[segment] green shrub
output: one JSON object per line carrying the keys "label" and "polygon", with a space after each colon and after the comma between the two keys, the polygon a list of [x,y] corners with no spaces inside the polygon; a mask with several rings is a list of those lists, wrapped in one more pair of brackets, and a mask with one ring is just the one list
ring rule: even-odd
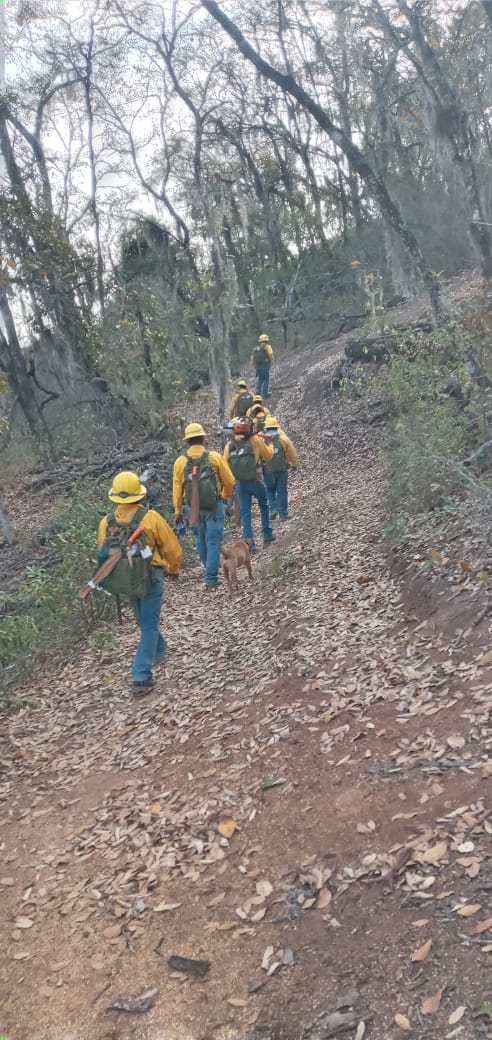
{"label": "green shrub", "polygon": [[438,506],[454,491],[466,485],[467,477],[459,462],[474,448],[477,438],[477,425],[468,399],[469,391],[465,374],[461,366],[450,358],[447,350],[435,351],[436,342],[430,338],[425,348],[420,347],[413,355],[394,355],[383,374],[386,389],[396,407],[397,417],[393,428],[388,454],[389,488],[393,505],[414,515]]}
{"label": "green shrub", "polygon": [[16,593],[8,592],[0,595],[0,685],[10,684],[24,675],[44,653],[53,653],[64,649],[74,637],[84,633],[88,636],[92,629],[115,616],[115,604],[111,597],[102,593],[91,596],[87,602],[82,602],[77,595],[78,590],[94,572],[97,566],[96,533],[100,515],[90,496],[90,490],[74,494],[71,505],[52,521],[53,533],[47,535],[47,544],[60,558],[60,562],[48,567],[34,565],[28,568],[25,578]]}

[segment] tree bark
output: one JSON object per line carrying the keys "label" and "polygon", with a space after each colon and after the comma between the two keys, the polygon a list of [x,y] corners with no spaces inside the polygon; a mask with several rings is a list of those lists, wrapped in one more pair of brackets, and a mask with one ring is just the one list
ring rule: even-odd
{"label": "tree bark", "polygon": [[0,280],[0,363],[8,377],[11,389],[17,398],[32,436],[38,440],[44,453],[48,460],[52,459],[54,452],[52,438],[48,427],[44,419],[32,386],[22,350],[18,339],[14,321],[7,298],[5,287]]}
{"label": "tree bark", "polygon": [[6,541],[9,546],[13,545],[15,541],[14,527],[6,511],[3,501],[0,496],[0,528],[2,529]]}

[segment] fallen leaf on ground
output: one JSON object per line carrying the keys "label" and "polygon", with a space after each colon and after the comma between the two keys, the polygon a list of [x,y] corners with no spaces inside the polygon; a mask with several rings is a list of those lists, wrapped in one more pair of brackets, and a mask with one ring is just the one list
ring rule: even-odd
{"label": "fallen leaf on ground", "polygon": [[256,882],[256,890],[259,895],[264,897],[268,897],[273,891],[273,887],[270,882],[264,880]]}
{"label": "fallen leaf on ground", "polygon": [[123,1011],[133,1013],[142,1013],[151,1009],[155,1003],[155,998],[159,990],[155,988],[148,991],[138,998],[119,998],[113,1001],[107,1008],[108,1011],[111,1010]]}
{"label": "fallen leaf on ground", "polygon": [[475,928],[475,934],[480,934],[492,928],[492,916],[483,921],[478,923]]}
{"label": "fallen leaf on ground", "polygon": [[421,1013],[425,1015],[435,1014],[439,1009],[442,997],[443,991],[442,989],[438,989],[434,994],[423,1001],[421,1008]]}
{"label": "fallen leaf on ground", "polygon": [[481,908],[481,904],[467,904],[456,909],[456,912],[459,916],[467,918],[472,916],[478,912]]}
{"label": "fallen leaf on ground", "polygon": [[237,828],[237,823],[231,818],[220,821],[217,827],[218,832],[224,837],[228,839],[231,838]]}
{"label": "fallen leaf on ground", "polygon": [[398,1012],[394,1017],[394,1021],[397,1026],[401,1029],[405,1031],[411,1031],[412,1028],[409,1020],[407,1016]]}
{"label": "fallen leaf on ground", "polygon": [[26,930],[32,927],[34,923],[29,917],[21,916],[15,919],[15,927],[18,929]]}
{"label": "fallen leaf on ground", "polygon": [[453,1025],[457,1024],[463,1017],[464,1013],[465,1015],[466,1008],[464,1005],[460,1005],[455,1011],[451,1013],[448,1019],[448,1024]]}
{"label": "fallen leaf on ground", "polygon": [[448,737],[446,742],[449,747],[453,749],[460,749],[464,747],[466,743],[466,741],[464,737],[460,735],[452,735]]}
{"label": "fallen leaf on ground", "polygon": [[266,913],[266,908],[263,908],[258,911],[255,914],[251,915],[251,921],[255,923],[261,921],[264,917]]}
{"label": "fallen leaf on ground", "polygon": [[432,864],[436,864],[446,856],[447,852],[447,843],[444,841],[440,841],[434,846],[428,849],[419,856],[419,860],[424,863]]}
{"label": "fallen leaf on ground", "polygon": [[364,1035],[366,1030],[365,1021],[360,1021],[357,1028],[354,1038],[354,1040],[363,1040]]}
{"label": "fallen leaf on ground", "polygon": [[432,938],[430,938],[421,946],[414,951],[411,958],[412,962],[422,962],[426,960],[428,956],[432,946]]}
{"label": "fallen leaf on ground", "polygon": [[151,813],[155,815],[157,815],[161,813],[162,807],[160,803],[158,802],[154,802],[151,806]]}
{"label": "fallen leaf on ground", "polygon": [[15,882],[14,878],[12,877],[3,877],[5,878],[0,878],[0,885],[4,886],[5,887],[10,887],[14,886]]}
{"label": "fallen leaf on ground", "polygon": [[154,908],[154,912],[168,912],[178,908],[183,904],[180,903],[161,903]]}
{"label": "fallen leaf on ground", "polygon": [[325,887],[320,890],[316,904],[316,908],[320,910],[324,909],[328,907],[332,901],[333,896],[331,891]]}
{"label": "fallen leaf on ground", "polygon": [[332,1036],[343,1029],[346,1030],[357,1023],[357,1016],[352,1012],[348,1012],[344,1013],[339,1011],[334,1011],[323,1017],[321,1021],[322,1035],[325,1039]]}
{"label": "fallen leaf on ground", "polygon": [[116,938],[120,936],[122,931],[122,927],[119,923],[108,927],[103,930],[103,936],[108,939],[112,939]]}
{"label": "fallen leaf on ground", "polygon": [[228,998],[227,1001],[228,1004],[234,1007],[238,1007],[239,1008],[247,1006],[248,1000],[241,998],[236,998]]}
{"label": "fallen leaf on ground", "polygon": [[227,893],[223,892],[218,894],[218,895],[214,897],[206,904],[207,908],[213,908],[219,905],[224,899],[226,894]]}

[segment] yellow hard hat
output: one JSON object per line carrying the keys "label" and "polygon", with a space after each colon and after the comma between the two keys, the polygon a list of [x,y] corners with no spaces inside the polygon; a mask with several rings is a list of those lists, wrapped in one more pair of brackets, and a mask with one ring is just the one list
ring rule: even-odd
{"label": "yellow hard hat", "polygon": [[263,333],[259,336],[258,342],[269,342],[269,337],[267,334]]}
{"label": "yellow hard hat", "polygon": [[267,416],[265,420],[264,427],[265,430],[270,429],[279,429],[279,424],[275,417],[271,416]]}
{"label": "yellow hard hat", "polygon": [[129,504],[140,501],[145,496],[147,490],[145,486],[141,484],[139,477],[133,471],[122,471],[114,478],[112,487],[108,495],[109,499],[113,502],[124,504]]}
{"label": "yellow hard hat", "polygon": [[261,394],[257,394],[253,395],[253,404],[263,404],[263,398]]}
{"label": "yellow hard hat", "polygon": [[239,379],[236,385],[236,389],[247,389],[247,384],[246,380],[242,379]]}
{"label": "yellow hard hat", "polygon": [[201,424],[197,423],[191,423],[185,428],[184,435],[184,439],[187,440],[192,439],[196,437],[205,437],[206,434]]}

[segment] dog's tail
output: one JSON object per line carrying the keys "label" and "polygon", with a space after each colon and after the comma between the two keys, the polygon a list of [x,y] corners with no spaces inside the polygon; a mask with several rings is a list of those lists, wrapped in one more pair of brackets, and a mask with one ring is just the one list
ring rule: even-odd
{"label": "dog's tail", "polygon": [[227,559],[228,558],[228,554],[225,550],[223,546],[220,542],[218,538],[216,538],[216,543],[219,550],[219,552],[223,557]]}

